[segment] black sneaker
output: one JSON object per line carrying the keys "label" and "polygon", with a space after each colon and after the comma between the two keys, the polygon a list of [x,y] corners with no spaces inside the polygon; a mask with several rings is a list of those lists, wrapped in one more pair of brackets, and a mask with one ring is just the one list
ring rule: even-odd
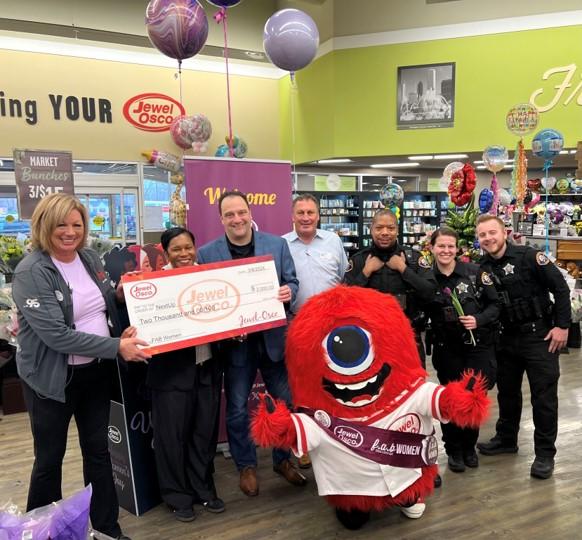
{"label": "black sneaker", "polygon": [[186,508],[184,509],[174,509],[174,515],[175,519],[181,522],[191,522],[196,519],[196,515],[192,508]]}
{"label": "black sneaker", "polygon": [[554,465],[554,457],[539,457],[537,455],[531,467],[530,473],[532,477],[540,479],[547,479],[551,477],[553,473]]}
{"label": "black sneaker", "polygon": [[465,471],[465,464],[460,454],[453,454],[448,456],[448,467],[452,472],[461,473]]}
{"label": "black sneaker", "polygon": [[463,461],[466,466],[470,468],[477,468],[479,465],[479,460],[476,452],[474,450],[471,452],[464,452],[463,455]]}
{"label": "black sneaker", "polygon": [[440,488],[442,485],[442,479],[439,473],[434,478],[434,488]]}
{"label": "black sneaker", "polygon": [[506,453],[518,453],[518,446],[514,443],[509,443],[500,439],[494,436],[489,442],[485,443],[477,443],[477,447],[481,454],[490,456],[491,455],[496,455]]}
{"label": "black sneaker", "polygon": [[221,513],[225,511],[225,503],[221,499],[217,497],[217,498],[204,502],[203,505],[204,509],[212,513]]}
{"label": "black sneaker", "polygon": [[131,538],[121,532],[118,534],[113,533],[111,534],[107,534],[96,530],[92,530],[89,535],[89,539],[104,540],[131,540]]}

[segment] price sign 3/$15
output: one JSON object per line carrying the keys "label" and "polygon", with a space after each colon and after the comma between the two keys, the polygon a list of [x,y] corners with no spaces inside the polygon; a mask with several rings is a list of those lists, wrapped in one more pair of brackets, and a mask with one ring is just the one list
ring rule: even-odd
{"label": "price sign 3/$15", "polygon": [[74,188],[72,162],[72,153],[64,151],[52,151],[15,149],[13,153],[14,157],[14,166],[18,198],[19,214],[20,219],[31,219],[33,211],[40,200],[51,194],[60,192],[74,194]]}

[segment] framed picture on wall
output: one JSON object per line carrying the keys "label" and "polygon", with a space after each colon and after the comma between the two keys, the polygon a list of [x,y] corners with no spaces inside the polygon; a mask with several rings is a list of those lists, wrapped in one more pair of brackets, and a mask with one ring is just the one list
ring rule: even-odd
{"label": "framed picture on wall", "polygon": [[398,67],[397,80],[397,129],[438,128],[453,127],[455,107],[455,62],[446,63]]}

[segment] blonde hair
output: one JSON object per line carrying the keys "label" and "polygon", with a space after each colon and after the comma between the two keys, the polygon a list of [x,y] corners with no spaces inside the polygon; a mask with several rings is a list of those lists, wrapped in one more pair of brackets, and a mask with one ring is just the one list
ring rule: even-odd
{"label": "blonde hair", "polygon": [[83,238],[78,248],[79,249],[85,246],[88,234],[88,216],[86,208],[75,196],[62,193],[55,193],[44,198],[38,203],[33,213],[31,221],[31,243],[33,248],[51,253],[55,250],[52,241],[52,234],[60,223],[63,223],[66,218],[73,210],[77,210],[80,214],[84,225],[84,231]]}

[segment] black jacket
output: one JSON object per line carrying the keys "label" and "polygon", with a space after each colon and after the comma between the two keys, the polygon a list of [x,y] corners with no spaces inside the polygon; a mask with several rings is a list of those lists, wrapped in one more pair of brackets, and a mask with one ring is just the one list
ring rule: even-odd
{"label": "black jacket", "polygon": [[433,284],[436,289],[432,299],[425,304],[425,309],[430,319],[433,330],[445,333],[461,333],[465,331],[458,321],[458,315],[454,309],[451,296],[454,292],[462,307],[465,315],[471,315],[475,317],[478,330],[490,328],[497,321],[500,312],[498,295],[489,275],[480,270],[478,265],[457,261],[453,272],[448,276],[440,272],[436,264],[431,268],[421,268],[419,274]]}
{"label": "black jacket", "polygon": [[[528,246],[518,246],[508,243],[504,254],[499,260],[487,255],[481,260],[481,268],[490,274],[501,299],[502,311],[502,321],[508,325],[520,323],[553,316],[553,325],[565,329],[570,328],[571,318],[570,289],[560,271],[543,253]],[[550,296],[550,291],[554,297],[553,310]]]}
{"label": "black jacket", "polygon": [[[351,258],[343,281],[349,285],[370,288],[396,296],[409,319],[414,323],[422,319],[422,302],[431,298],[434,293],[434,284],[418,275],[420,253],[410,249],[406,249],[398,244],[387,250],[380,249],[373,245],[360,251]],[[373,273],[367,278],[363,273],[366,260],[369,255],[376,256],[386,263],[392,255],[400,255],[402,252],[406,258],[407,266],[403,273],[390,269],[385,265],[379,270]]]}

